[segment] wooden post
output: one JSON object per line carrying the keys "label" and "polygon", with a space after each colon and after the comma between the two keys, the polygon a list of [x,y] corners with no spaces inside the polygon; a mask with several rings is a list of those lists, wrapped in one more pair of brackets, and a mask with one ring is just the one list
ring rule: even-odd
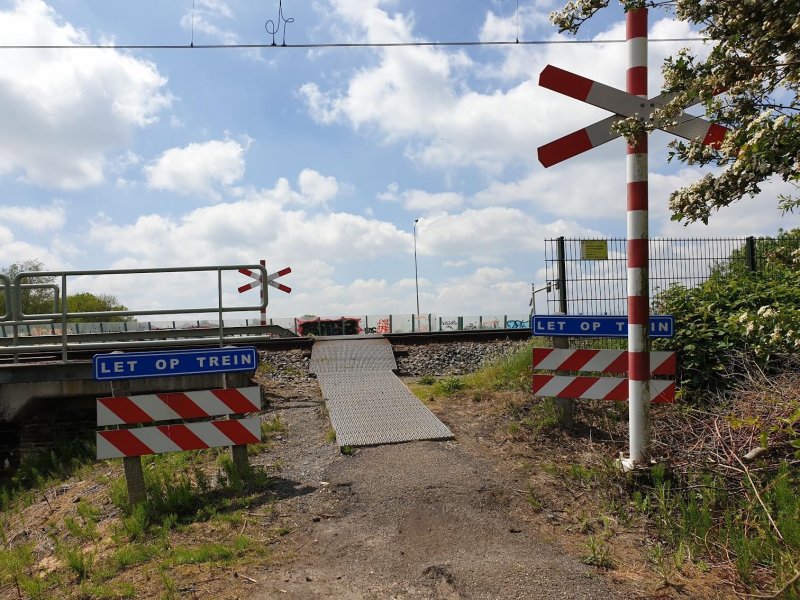
{"label": "wooden post", "polygon": [[[141,456],[126,457],[123,457],[123,465],[127,488],[129,505],[132,507],[146,501],[147,497],[142,465]],[[130,382],[126,380],[111,381],[111,392],[112,396],[126,396],[130,394]]]}
{"label": "wooden post", "polygon": [[[250,471],[250,467],[248,453],[247,445],[235,445],[230,447],[230,457],[240,478],[244,479]],[[249,384],[248,372],[236,372],[234,373],[223,373],[223,388],[234,387],[242,387]]]}

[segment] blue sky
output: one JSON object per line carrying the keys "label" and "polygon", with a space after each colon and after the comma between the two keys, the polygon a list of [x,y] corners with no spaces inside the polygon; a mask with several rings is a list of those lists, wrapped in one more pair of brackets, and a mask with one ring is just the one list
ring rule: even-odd
{"label": "blue sky", "polygon": [[[624,86],[625,48],[618,44],[462,48],[198,49],[184,50],[1,50],[0,76],[0,266],[27,259],[40,259],[49,269],[98,269],[268,262],[268,271],[291,265],[293,273],[281,280],[293,288],[292,294],[271,293],[269,313],[274,316],[410,313],[415,307],[413,224],[419,218],[417,242],[421,311],[442,314],[525,314],[532,282],[544,281],[544,238],[625,235],[625,149],[620,139],[546,170],[536,161],[536,148],[608,114],[537,86],[538,73],[548,62],[620,88]],[[0,0],[0,38],[6,44],[187,44],[193,19],[195,44],[270,42],[263,23],[277,17],[278,1],[194,0],[162,1]],[[284,0],[287,43],[513,40],[517,32],[516,1]],[[667,163],[669,135],[657,133],[651,137],[651,236],[765,236],[800,224],[797,216],[780,217],[775,196],[791,191],[778,182],[766,186],[761,197],[743,201],[713,216],[710,224],[685,227],[670,221],[666,202],[671,191],[702,176],[702,170]],[[130,308],[143,309],[193,304],[201,294],[190,280],[170,280],[154,285],[129,278],[79,279],[69,291],[111,292]],[[547,0],[520,0],[520,39],[561,39],[546,17],[558,4]],[[623,13],[610,9],[580,34],[583,39],[624,38]],[[689,27],[656,10],[650,16],[651,38],[693,36]],[[651,96],[660,88],[660,62],[682,44],[650,44]],[[256,303],[234,289],[247,281],[231,277],[225,303]]]}

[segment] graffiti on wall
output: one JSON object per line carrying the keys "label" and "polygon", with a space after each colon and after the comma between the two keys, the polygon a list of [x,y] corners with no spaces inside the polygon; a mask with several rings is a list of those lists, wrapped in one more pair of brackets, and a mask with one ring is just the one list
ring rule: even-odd
{"label": "graffiti on wall", "polygon": [[506,324],[506,329],[530,329],[530,320],[508,320]]}
{"label": "graffiti on wall", "polygon": [[378,319],[377,326],[364,328],[364,333],[369,334],[387,334],[391,333],[391,327],[389,318]]}
{"label": "graffiti on wall", "polygon": [[297,320],[297,333],[301,336],[331,336],[356,335],[364,332],[360,325],[362,318],[352,317],[343,317],[338,319],[323,319]]}

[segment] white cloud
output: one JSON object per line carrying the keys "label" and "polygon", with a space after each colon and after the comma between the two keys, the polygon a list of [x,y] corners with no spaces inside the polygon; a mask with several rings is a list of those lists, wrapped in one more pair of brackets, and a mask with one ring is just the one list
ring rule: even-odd
{"label": "white cloud", "polygon": [[[42,186],[66,189],[78,189],[103,182],[108,154],[129,141],[135,129],[144,127],[156,121],[160,112],[171,105],[172,97],[166,88],[167,80],[151,62],[110,50],[99,52],[78,52],[71,50],[5,50],[0,64],[0,175],[19,172],[26,181]],[[93,43],[86,33],[65,22],[43,0],[18,0],[11,9],[0,13],[0,36],[6,44],[44,44],[65,45]]]}
{"label": "white cloud", "polygon": [[516,208],[497,207],[469,209],[459,214],[445,214],[431,218],[420,219],[418,226],[418,249],[421,254],[453,257],[466,256],[481,263],[516,252],[539,252],[542,239],[562,235],[575,236],[582,235],[596,237],[600,233],[572,221],[560,220],[550,223],[541,223],[528,214]]}
{"label": "white cloud", "polygon": [[303,196],[309,201],[305,203],[313,206],[324,205],[338,194],[339,188],[336,178],[322,175],[316,171],[311,169],[304,169],[300,174],[298,178],[298,183]]}
{"label": "white cloud", "polygon": [[463,199],[461,195],[453,192],[431,193],[421,190],[409,190],[403,193],[404,200],[403,207],[408,210],[429,213],[438,211],[458,209],[463,203]]}
{"label": "white cloud", "polygon": [[[591,47],[594,57],[587,72],[587,46],[563,45],[512,47],[497,50],[498,61],[475,63],[463,52],[432,48],[393,48],[378,50],[379,64],[353,72],[346,84],[324,92],[316,82],[307,82],[299,91],[313,119],[322,124],[342,123],[359,130],[375,131],[387,143],[406,143],[406,156],[430,168],[462,169],[476,166],[494,176],[520,164],[538,169],[536,147],[609,115],[603,111],[538,86],[538,73],[550,63],[608,84],[625,88],[626,44],[610,43]],[[331,2],[336,17],[369,40],[387,28],[394,31],[398,40],[413,40],[413,20],[380,10],[380,3],[372,3],[368,18],[358,13],[350,2]],[[489,11],[480,32],[483,38],[516,35],[516,17],[500,17]],[[654,37],[684,37],[693,33],[687,24],[663,18],[652,25]],[[523,8],[519,17],[522,30],[546,25],[546,5],[539,8]],[[678,43],[652,44],[651,63],[658,64],[678,47]],[[625,38],[625,22],[617,22],[595,37],[598,41]],[[650,87],[655,96],[662,80],[658,67],[650,70]],[[500,85],[478,88],[470,77],[474,75],[499,81]],[[553,40],[567,40],[568,36],[552,35]]]}
{"label": "white cloud", "polygon": [[166,151],[155,161],[144,168],[148,187],[159,190],[173,192],[185,195],[197,195],[218,199],[222,198],[219,189],[235,184],[243,177],[245,170],[244,154],[248,148],[233,140],[212,140],[204,143],[192,143],[182,148],[173,148]]}
{"label": "white cloud", "polygon": [[[420,306],[421,312],[445,315],[487,315],[487,306],[500,306],[511,312],[516,316],[527,315],[529,310],[528,303],[530,296],[530,281],[515,280],[513,271],[509,268],[481,267],[468,275],[449,278],[431,290],[421,290]],[[496,315],[501,322],[504,315]]]}
{"label": "white cloud", "polygon": [[63,265],[59,252],[53,250],[44,246],[16,239],[11,230],[0,224],[0,266],[7,266],[13,263],[17,263],[31,259],[39,259],[49,269],[56,269]]}
{"label": "white cloud", "polygon": [[298,257],[302,261],[323,259],[332,263],[350,260],[392,255],[398,251],[410,249],[410,234],[398,230],[393,224],[346,213],[325,213],[286,209],[286,204],[301,198],[300,204],[312,205],[310,198],[292,189],[287,180],[282,178],[271,189],[245,191],[243,199],[197,208],[177,220],[156,214],[140,216],[132,225],[118,225],[104,218],[93,222],[91,237],[102,244],[106,251],[152,264],[163,263],[168,256],[170,264],[221,264],[226,261],[251,261],[259,255]]}
{"label": "white cloud", "polygon": [[66,217],[63,201],[55,201],[50,206],[38,208],[21,206],[0,205],[0,221],[7,223],[13,223],[20,227],[37,232],[52,232],[60,229],[65,225]]}
{"label": "white cloud", "polygon": [[220,19],[231,19],[233,14],[228,4],[221,0],[198,0],[194,5],[194,11],[190,7],[181,18],[180,24],[183,29],[197,33],[205,33],[216,41],[226,44],[234,44],[238,42],[238,35],[231,30],[224,29],[213,22]]}

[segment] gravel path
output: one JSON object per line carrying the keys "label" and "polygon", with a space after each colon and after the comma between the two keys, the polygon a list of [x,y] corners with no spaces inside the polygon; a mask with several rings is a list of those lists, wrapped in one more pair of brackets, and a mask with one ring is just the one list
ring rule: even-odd
{"label": "gravel path", "polygon": [[360,449],[352,456],[343,456],[324,438],[328,423],[316,383],[307,380],[291,384],[273,382],[269,388],[274,414],[279,415],[288,429],[258,461],[280,466],[279,488],[281,524],[291,530],[272,551],[272,564],[259,574],[260,589],[253,599],[281,598],[304,599],[322,598],[355,599],[423,598],[444,599],[585,599],[618,598],[599,573],[543,540],[532,523],[519,517],[525,510],[525,500],[490,459],[470,452],[474,445],[458,442],[419,442]]}

